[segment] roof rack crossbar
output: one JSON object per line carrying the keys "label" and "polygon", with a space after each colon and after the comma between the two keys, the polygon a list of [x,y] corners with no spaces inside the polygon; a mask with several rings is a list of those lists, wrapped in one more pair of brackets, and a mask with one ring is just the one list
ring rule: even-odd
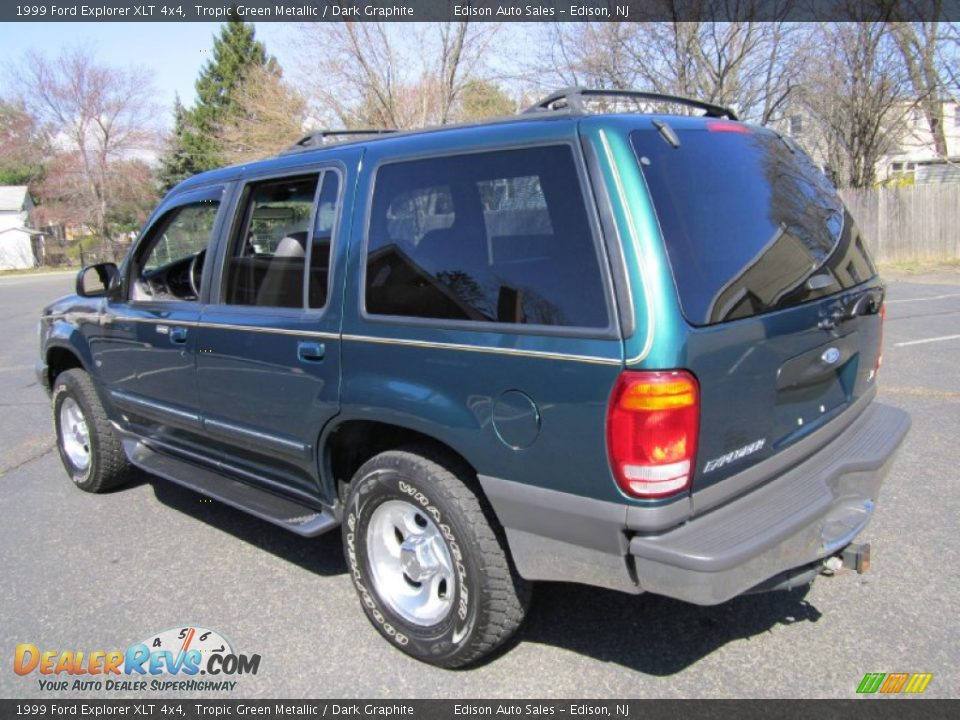
{"label": "roof rack crossbar", "polygon": [[312,131],[298,140],[280,153],[287,154],[311,148],[319,147],[328,144],[327,139],[355,136],[373,136],[393,133],[398,131],[393,129],[364,128],[360,129],[324,129]]}
{"label": "roof rack crossbar", "polygon": [[646,91],[607,89],[593,89],[577,86],[562,89],[542,99],[532,106],[523,111],[525,114],[543,112],[567,110],[573,113],[586,113],[584,100],[588,97],[617,97],[641,100],[668,102],[704,110],[707,117],[724,117],[736,121],[740,119],[731,108],[686,97]]}

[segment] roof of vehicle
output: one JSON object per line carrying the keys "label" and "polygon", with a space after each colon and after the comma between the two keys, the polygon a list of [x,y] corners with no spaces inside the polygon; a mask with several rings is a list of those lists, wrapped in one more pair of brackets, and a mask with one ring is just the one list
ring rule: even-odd
{"label": "roof of vehicle", "polygon": [[[651,92],[628,90],[598,90],[579,87],[572,87],[560,90],[542,99],[519,114],[474,121],[406,130],[374,129],[338,130],[317,130],[306,135],[276,156],[250,163],[222,168],[198,174],[181,182],[174,190],[179,192],[211,183],[231,181],[239,177],[243,171],[253,167],[278,169],[297,166],[320,158],[324,154],[347,147],[396,142],[405,139],[427,135],[450,133],[463,130],[480,130],[517,124],[527,126],[547,122],[559,122],[574,123],[587,116],[604,116],[609,117],[642,115],[653,120],[698,121],[725,117],[729,121],[740,122],[736,113],[730,108],[684,97]],[[695,116],[645,112],[642,108],[655,103],[668,103],[705,111],[703,115]],[[598,106],[601,112],[592,111],[589,106]]]}

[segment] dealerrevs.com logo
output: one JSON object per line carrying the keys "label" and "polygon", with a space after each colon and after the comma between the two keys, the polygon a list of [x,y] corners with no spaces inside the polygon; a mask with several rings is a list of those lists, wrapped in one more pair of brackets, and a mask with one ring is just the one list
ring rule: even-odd
{"label": "dealerrevs.com logo", "polygon": [[235,652],[229,641],[216,631],[196,626],[186,626],[153,634],[144,641],[132,644],[124,651],[42,649],[32,642],[16,645],[14,656],[14,672],[21,676],[37,675],[39,691],[108,691],[112,692],[173,691],[233,691],[238,683],[237,676],[257,675],[261,658],[259,654],[240,654]]}

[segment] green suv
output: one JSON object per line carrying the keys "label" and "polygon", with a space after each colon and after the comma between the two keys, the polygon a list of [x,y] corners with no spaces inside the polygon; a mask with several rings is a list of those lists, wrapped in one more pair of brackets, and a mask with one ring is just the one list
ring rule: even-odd
{"label": "green suv", "polygon": [[[572,581],[633,593],[653,592],[699,604],[718,604],[744,592],[808,584],[827,562],[866,570],[870,548],[852,542],[871,518],[881,482],[910,424],[905,412],[874,402],[881,351],[884,290],[861,235],[830,182],[793,141],[771,130],[743,123],[729,109],[680,97],[571,89],[555,94],[520,116],[478,124],[390,134],[313,133],[276,158],[194,176],[174,188],[156,209],[120,267],[106,263],[82,270],[75,293],[44,310],[39,376],[52,394],[58,445],[67,472],[80,489],[96,492],[121,484],[135,467],[197,491],[306,537],[340,528],[349,571],[367,617],[391,644],[426,662],[454,668],[481,659],[515,633],[529,604],[531,580]],[[652,114],[649,105],[667,102],[686,114]]]}

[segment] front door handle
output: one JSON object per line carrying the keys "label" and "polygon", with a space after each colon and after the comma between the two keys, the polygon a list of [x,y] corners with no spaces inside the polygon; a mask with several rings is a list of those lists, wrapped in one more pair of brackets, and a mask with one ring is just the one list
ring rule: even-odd
{"label": "front door handle", "polygon": [[300,361],[309,362],[317,362],[322,361],[325,355],[325,347],[323,343],[315,342],[299,342],[297,347],[298,357]]}
{"label": "front door handle", "polygon": [[175,327],[170,330],[169,336],[172,343],[177,344],[184,344],[187,340],[187,328],[183,327]]}

